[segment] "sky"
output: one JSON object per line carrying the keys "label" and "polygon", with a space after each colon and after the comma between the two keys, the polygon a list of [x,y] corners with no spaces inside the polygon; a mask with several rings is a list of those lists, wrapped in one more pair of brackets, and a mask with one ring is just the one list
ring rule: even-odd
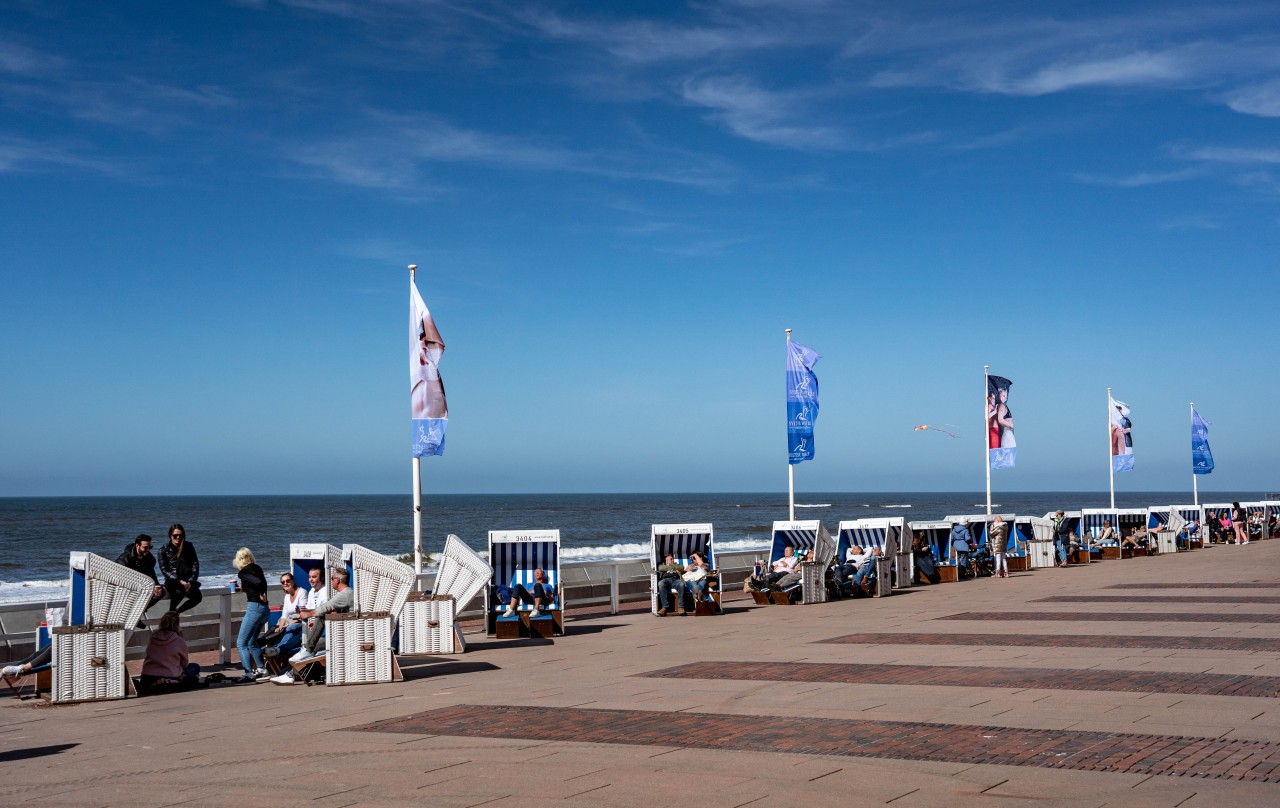
{"label": "sky", "polygon": [[[1217,469],[1202,491],[1280,491],[1276,358],[1280,241],[1280,7],[1273,3],[833,2],[826,0],[711,0],[638,3],[382,0],[291,0],[86,3],[0,0],[0,496],[401,492],[411,487],[406,317],[409,263],[448,347],[441,364],[451,409],[445,456],[422,461],[426,493],[786,491],[785,329],[822,355],[815,459],[795,467],[797,491],[980,491],[984,484],[983,366],[1009,379],[1019,450],[1016,468],[992,472],[994,491],[1107,490],[1107,388],[1132,408],[1135,471],[1117,476],[1116,490],[1191,490],[1189,403],[1208,420]],[[959,438],[912,427],[943,424]]]}

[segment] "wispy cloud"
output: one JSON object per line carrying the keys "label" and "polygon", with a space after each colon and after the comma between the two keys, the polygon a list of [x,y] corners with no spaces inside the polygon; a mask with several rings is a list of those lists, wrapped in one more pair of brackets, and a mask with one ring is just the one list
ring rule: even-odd
{"label": "wispy cloud", "polygon": [[1222,228],[1223,223],[1220,217],[1203,214],[1189,214],[1164,220],[1158,224],[1159,229],[1168,231],[1187,230],[1216,230]]}
{"label": "wispy cloud", "polygon": [[1206,173],[1204,169],[1194,167],[1164,172],[1141,172],[1119,176],[1084,173],[1077,173],[1069,175],[1073,180],[1084,184],[1120,188],[1137,188],[1185,181],[1202,178]]}
{"label": "wispy cloud", "polygon": [[798,95],[768,91],[747,78],[730,76],[690,80],[683,85],[683,96],[686,101],[712,110],[711,117],[722,123],[735,134],[752,141],[791,148],[810,149],[840,149],[852,146],[849,136],[831,127],[797,121],[800,102]]}
{"label": "wispy cloud", "polygon": [[1280,78],[1270,81],[1241,88],[1226,94],[1226,102],[1229,107],[1237,112],[1264,117],[1280,117]]}
{"label": "wispy cloud", "polygon": [[1267,165],[1280,164],[1280,148],[1266,147],[1242,147],[1208,146],[1191,150],[1185,154],[1192,159],[1212,162],[1251,165]]}
{"label": "wispy cloud", "polygon": [[0,173],[11,173],[41,171],[56,168],[71,168],[82,169],[109,176],[117,176],[123,173],[121,166],[113,162],[85,154],[82,149],[66,144],[46,142],[36,142],[26,139],[0,136]]}

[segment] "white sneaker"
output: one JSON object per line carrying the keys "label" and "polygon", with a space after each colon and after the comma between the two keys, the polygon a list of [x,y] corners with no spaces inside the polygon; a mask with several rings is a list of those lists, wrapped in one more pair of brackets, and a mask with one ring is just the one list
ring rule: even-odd
{"label": "white sneaker", "polygon": [[286,672],[276,677],[272,677],[270,681],[279,685],[291,685],[296,683],[293,671],[286,671]]}
{"label": "white sneaker", "polygon": [[21,675],[22,671],[22,665],[10,665],[4,667],[2,672],[4,677],[16,677]]}
{"label": "white sneaker", "polygon": [[293,654],[288,661],[292,663],[304,661],[314,655],[313,652],[306,650],[308,649],[303,648]]}
{"label": "white sneaker", "polygon": [[535,607],[529,614],[529,619],[537,619],[540,615],[540,611]]}
{"label": "white sneaker", "polygon": [[514,606],[510,604],[504,612],[503,611],[502,617],[506,618],[510,618],[515,615]]}
{"label": "white sneaker", "polygon": [[256,668],[253,673],[255,680],[260,681],[267,679],[272,678],[270,672],[264,668]]}

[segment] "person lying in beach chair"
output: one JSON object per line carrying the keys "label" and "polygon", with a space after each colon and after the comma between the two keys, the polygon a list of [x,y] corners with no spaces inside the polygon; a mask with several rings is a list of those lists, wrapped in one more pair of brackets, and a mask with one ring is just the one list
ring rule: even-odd
{"label": "person lying in beach chair", "polygon": [[5,683],[16,696],[24,684],[24,677],[49,668],[52,656],[52,643],[37,650],[22,660],[6,665],[0,673]]}
{"label": "person lying in beach chair", "polygon": [[851,595],[870,594],[876,571],[876,562],[880,555],[880,547],[863,548],[857,545],[851,545],[846,555],[846,562],[836,568],[841,587],[842,594]]}
{"label": "person lying in beach chair", "polygon": [[748,584],[751,588],[761,591],[768,590],[783,591],[797,584],[800,580],[799,565],[799,559],[795,554],[795,550],[793,546],[788,545],[783,548],[783,555],[773,562],[768,573],[753,574],[748,580]]}

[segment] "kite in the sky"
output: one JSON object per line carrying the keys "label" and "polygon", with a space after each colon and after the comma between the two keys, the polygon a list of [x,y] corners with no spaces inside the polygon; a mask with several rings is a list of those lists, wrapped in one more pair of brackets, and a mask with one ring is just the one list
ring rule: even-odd
{"label": "kite in the sky", "polygon": [[[918,425],[914,427],[914,431],[924,431],[931,430],[940,432],[954,438],[958,438],[959,436],[937,426],[926,425]],[[956,426],[949,424],[945,424],[942,426]]]}

